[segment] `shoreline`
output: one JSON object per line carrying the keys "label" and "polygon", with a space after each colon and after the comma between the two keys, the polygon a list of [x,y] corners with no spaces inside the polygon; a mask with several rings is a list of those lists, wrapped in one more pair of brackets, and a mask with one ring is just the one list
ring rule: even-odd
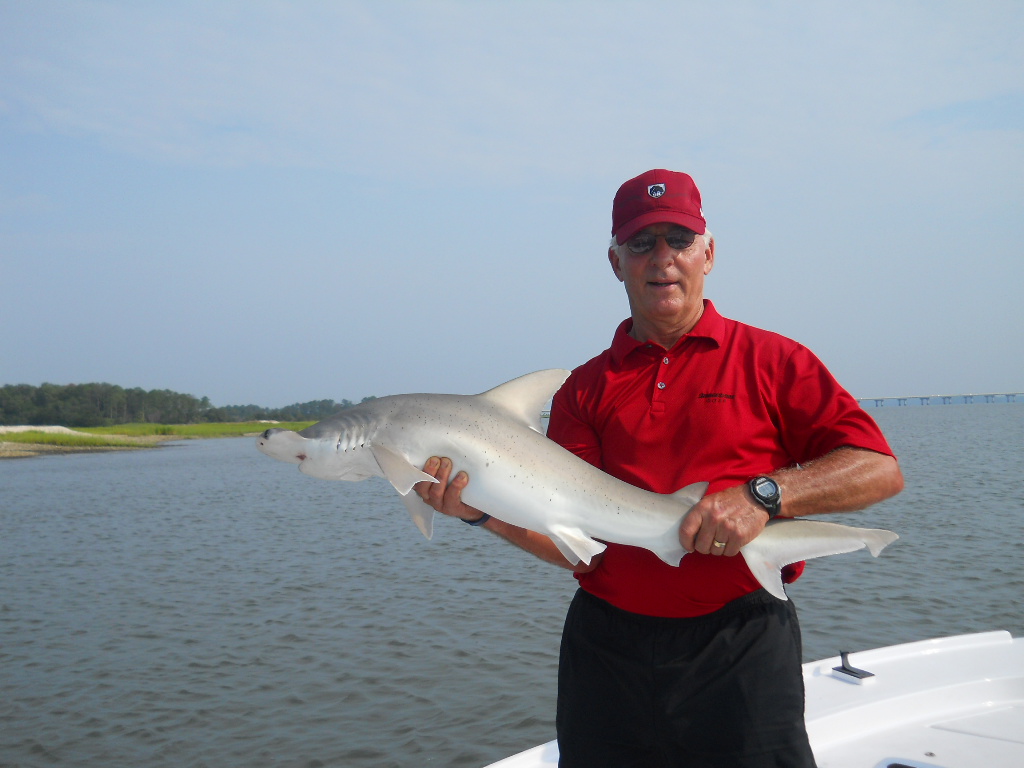
{"label": "shoreline", "polygon": [[177,435],[152,435],[144,436],[110,435],[111,444],[107,445],[67,445],[4,440],[4,435],[31,432],[96,438],[96,435],[59,426],[0,426],[0,460],[30,458],[47,455],[59,455],[133,450],[159,447],[164,441],[186,439]]}
{"label": "shoreline", "polygon": [[74,446],[56,445],[41,443],[25,443],[5,441],[0,436],[0,460],[32,458],[41,456],[140,450],[145,449],[158,448],[164,442],[190,439],[179,436],[153,436],[142,438],[124,437],[120,438],[138,443],[134,445],[108,445]]}
{"label": "shoreline", "polygon": [[79,453],[88,453],[137,450],[158,447],[158,443],[142,444],[135,446],[63,446],[33,443],[17,443],[0,441],[0,460],[30,458],[46,455],[61,455]]}
{"label": "shoreline", "polygon": [[[0,425],[0,458],[27,458],[43,455],[118,451],[157,447],[166,441],[236,437],[255,437],[271,425],[298,431],[314,422],[278,422],[256,421],[241,422],[207,423],[183,425],[145,424],[127,424],[111,427],[72,429],[62,426],[28,426]],[[24,435],[29,432],[37,434]]]}

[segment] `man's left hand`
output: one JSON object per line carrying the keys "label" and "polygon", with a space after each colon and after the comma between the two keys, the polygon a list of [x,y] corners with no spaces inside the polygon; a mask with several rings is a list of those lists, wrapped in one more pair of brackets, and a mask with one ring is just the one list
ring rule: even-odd
{"label": "man's left hand", "polygon": [[740,549],[761,533],[769,519],[767,511],[751,499],[746,485],[741,485],[706,496],[691,508],[681,523],[679,533],[680,543],[686,551],[719,556],[734,556],[739,553]]}

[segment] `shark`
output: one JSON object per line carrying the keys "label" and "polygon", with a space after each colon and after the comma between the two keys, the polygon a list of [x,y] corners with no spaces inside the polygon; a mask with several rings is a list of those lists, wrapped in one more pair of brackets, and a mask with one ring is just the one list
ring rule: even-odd
{"label": "shark", "polygon": [[[547,438],[541,420],[543,409],[568,376],[569,370],[549,369],[524,375],[477,395],[409,394],[380,397],[355,405],[300,431],[270,428],[256,438],[257,449],[273,458],[298,465],[303,474],[329,480],[359,481],[375,476],[385,477],[402,498],[411,519],[427,539],[432,538],[434,510],[411,490],[417,482],[438,480],[420,469],[432,455],[451,458],[454,473],[465,470],[471,479],[461,495],[464,501],[500,520],[548,535],[570,564],[589,563],[609,542],[645,548],[673,567],[687,554],[679,542],[680,521],[705,493],[709,483],[695,483],[670,494],[655,493],[616,479]],[[755,578],[770,593],[786,601],[780,571],[786,564],[865,549],[875,556],[899,536],[890,531],[799,519],[776,519],[740,551]]]}

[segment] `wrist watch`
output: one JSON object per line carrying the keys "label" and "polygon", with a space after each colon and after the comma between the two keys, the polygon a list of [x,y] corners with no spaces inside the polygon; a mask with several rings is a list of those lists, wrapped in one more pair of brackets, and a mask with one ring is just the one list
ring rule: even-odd
{"label": "wrist watch", "polygon": [[748,484],[755,501],[762,505],[768,513],[770,520],[775,518],[781,510],[781,489],[777,482],[766,476],[759,476],[750,480]]}

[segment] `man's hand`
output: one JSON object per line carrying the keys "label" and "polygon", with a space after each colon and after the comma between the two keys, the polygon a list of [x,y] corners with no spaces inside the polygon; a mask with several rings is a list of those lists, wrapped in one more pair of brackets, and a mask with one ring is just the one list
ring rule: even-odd
{"label": "man's hand", "polygon": [[[461,502],[461,493],[470,481],[466,472],[459,472],[451,479],[452,463],[448,458],[430,457],[422,470],[438,479],[438,483],[422,482],[414,485],[413,490],[433,509],[446,515],[469,521],[479,520],[484,513],[480,510]],[[548,562],[579,573],[590,571],[597,567],[603,557],[602,553],[592,558],[589,565],[581,563],[574,565],[568,561],[548,536],[534,531],[504,522],[497,518],[490,518],[484,527],[528,552]]]}
{"label": "man's hand", "polygon": [[[771,475],[782,487],[783,507],[781,515],[788,518],[814,514],[859,510],[893,496],[903,488],[903,477],[896,460],[891,456],[866,449],[844,446],[806,464],[775,471]],[[763,530],[769,519],[767,511],[755,502],[745,483],[702,498],[687,514],[680,527],[679,539],[684,549],[705,554],[733,556]],[[726,546],[715,546],[716,541]]]}
{"label": "man's hand", "polygon": [[434,510],[446,515],[470,521],[477,520],[482,517],[483,512],[462,502],[461,493],[470,480],[465,472],[459,472],[451,480],[452,462],[447,458],[430,457],[424,466],[423,471],[434,476],[439,481],[435,483],[424,481],[413,486],[413,490]]}
{"label": "man's hand", "polygon": [[761,533],[769,519],[767,511],[752,499],[745,484],[706,496],[691,508],[681,523],[679,533],[680,543],[686,551],[719,556],[736,556],[741,548]]}

